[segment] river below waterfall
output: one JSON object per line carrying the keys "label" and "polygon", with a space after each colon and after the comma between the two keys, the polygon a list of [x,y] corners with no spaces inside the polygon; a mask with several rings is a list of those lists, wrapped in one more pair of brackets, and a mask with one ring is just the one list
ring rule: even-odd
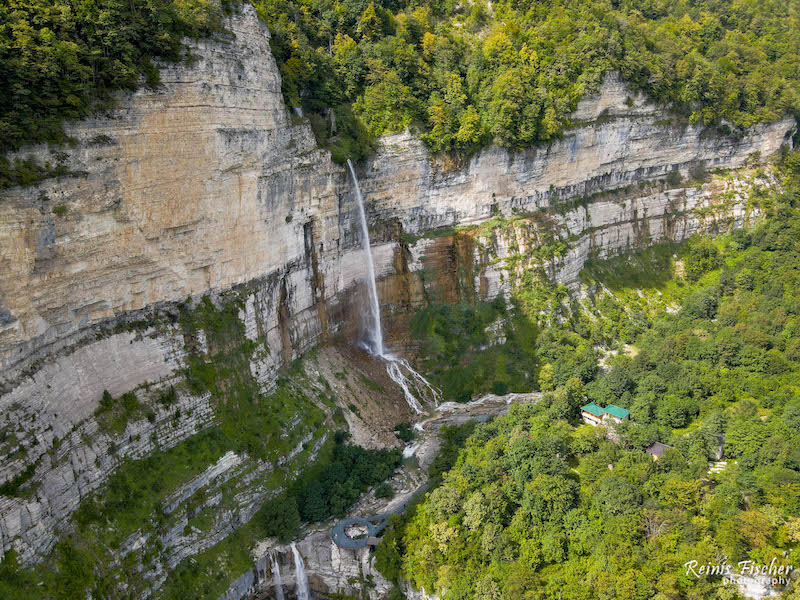
{"label": "river below waterfall", "polygon": [[[361,598],[365,589],[370,600],[381,598],[392,586],[374,567],[374,563],[369,546],[355,551],[338,547],[331,538],[331,531],[340,520],[331,520],[307,528],[303,537],[288,547],[275,550],[284,554],[284,565],[292,565],[291,571],[282,573],[284,584],[300,600],[311,598],[327,598],[333,593],[342,593]],[[406,456],[416,456],[416,460],[405,464],[392,478],[391,482],[396,494],[390,501],[375,498],[373,494],[368,494],[346,515],[345,519],[364,518],[379,514],[396,512],[427,484],[427,471],[441,448],[440,430],[445,426],[462,424],[470,420],[484,421],[505,413],[512,405],[536,402],[542,397],[538,392],[503,396],[487,395],[472,402],[462,404],[449,402],[439,405],[433,414],[415,424],[416,438],[406,447]],[[414,590],[408,597],[420,599],[427,597]],[[276,597],[270,593],[270,585],[264,585],[268,598]],[[364,581],[371,581],[368,587]]]}

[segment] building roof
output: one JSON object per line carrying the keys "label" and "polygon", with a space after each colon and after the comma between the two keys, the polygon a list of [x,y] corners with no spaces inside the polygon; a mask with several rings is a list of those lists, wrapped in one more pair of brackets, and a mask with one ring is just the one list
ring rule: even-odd
{"label": "building roof", "polygon": [[629,410],[619,407],[615,405],[608,405],[605,409],[606,412],[612,415],[621,419],[627,418],[631,412]]}
{"label": "building roof", "polygon": [[590,403],[580,408],[581,410],[586,412],[597,417],[601,417],[605,414],[605,410],[601,407],[594,403]]}
{"label": "building roof", "polygon": [[646,450],[646,452],[657,457],[662,455],[668,449],[673,447],[667,445],[660,442],[656,442],[649,446]]}

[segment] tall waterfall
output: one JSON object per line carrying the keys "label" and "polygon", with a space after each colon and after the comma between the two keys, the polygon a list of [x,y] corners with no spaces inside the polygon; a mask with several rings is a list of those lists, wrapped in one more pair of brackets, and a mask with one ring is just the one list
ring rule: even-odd
{"label": "tall waterfall", "polygon": [[294,542],[292,542],[291,547],[294,559],[296,585],[297,593],[296,591],[297,600],[310,600],[311,598],[309,585],[304,562]]}
{"label": "tall waterfall", "polygon": [[384,348],[380,312],[380,308],[377,291],[374,264],[371,249],[367,222],[363,203],[363,199],[357,177],[349,158],[347,162],[353,181],[359,210],[362,239],[362,246],[364,250],[368,273],[367,282],[369,294],[369,317],[367,325],[367,349],[372,355],[384,356]]}
{"label": "tall waterfall", "polygon": [[[429,391],[435,403],[439,403],[439,395],[436,389],[403,358],[396,357],[387,352],[384,345],[374,263],[371,250],[368,227],[359,183],[351,161],[348,158],[347,163],[353,181],[359,212],[362,237],[362,246],[364,250],[367,268],[367,284],[369,295],[369,306],[366,325],[367,338],[365,342],[366,348],[371,354],[385,360],[387,364],[387,372],[390,377],[402,390],[409,406],[418,413],[424,412],[422,406],[414,394],[412,388],[415,382],[418,388]],[[410,377],[406,375],[404,371],[408,373]]]}
{"label": "tall waterfall", "polygon": [[275,552],[270,551],[270,561],[273,578],[274,587],[275,587],[276,600],[286,600],[283,591],[280,569]]}

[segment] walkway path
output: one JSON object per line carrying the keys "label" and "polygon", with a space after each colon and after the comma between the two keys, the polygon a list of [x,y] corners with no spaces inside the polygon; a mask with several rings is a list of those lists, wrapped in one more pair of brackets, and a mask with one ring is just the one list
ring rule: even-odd
{"label": "walkway path", "polygon": [[[361,519],[349,519],[342,521],[335,526],[331,532],[331,536],[334,542],[338,546],[345,549],[356,550],[367,546],[370,542],[370,538],[377,538],[378,534],[388,525],[388,517],[392,515],[383,514]],[[347,528],[358,525],[365,526],[369,532],[367,536],[356,538],[349,537],[346,532]]]}
{"label": "walkway path", "polygon": [[[420,466],[426,471],[440,447],[439,431],[442,426],[460,424],[470,420],[478,420],[482,422],[489,418],[506,412],[511,404],[537,402],[542,396],[538,393],[527,394],[511,394],[501,397],[489,395],[467,404],[445,403],[437,407],[437,413],[432,417],[423,421],[422,425],[427,425],[424,438],[416,453],[419,458]],[[336,545],[345,549],[356,550],[371,545],[377,545],[380,540],[376,537],[387,527],[389,517],[404,512],[413,498],[427,491],[428,484],[424,484],[392,511],[367,517],[346,519],[338,523],[331,531],[331,537]],[[352,539],[346,532],[348,528],[359,525],[367,529],[368,535]]]}
{"label": "walkway path", "polygon": [[[405,511],[413,498],[427,490],[427,484],[415,492],[413,496],[397,507],[394,511],[368,517],[347,519],[342,521],[335,526],[331,532],[331,536],[334,542],[341,548],[354,550],[362,548],[368,545],[377,545],[379,540],[375,539],[386,527],[389,519],[392,515],[399,514]],[[352,538],[347,535],[346,530],[350,527],[360,525],[366,527],[369,535],[358,538]]]}

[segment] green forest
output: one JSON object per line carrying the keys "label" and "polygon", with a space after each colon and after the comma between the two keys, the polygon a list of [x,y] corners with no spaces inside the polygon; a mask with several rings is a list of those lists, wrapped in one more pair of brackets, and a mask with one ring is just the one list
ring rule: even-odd
{"label": "green forest", "polygon": [[[425,307],[416,314],[411,324],[411,332],[421,343],[420,353],[426,373],[441,391],[443,399],[464,402],[488,391],[502,396],[508,392],[525,392],[535,387],[538,359],[536,344],[537,328],[527,316],[507,305],[502,295],[490,302],[462,302],[456,305],[436,304]],[[494,324],[503,324],[495,333],[504,339],[503,344],[491,344],[487,331]]]}
{"label": "green forest", "polygon": [[183,37],[207,36],[221,30],[221,6],[213,0],[83,0],[79,2],[64,0],[5,0],[0,7],[0,152],[18,149],[22,144],[44,142],[65,142],[62,126],[63,120],[80,118],[111,105],[113,91],[134,90],[142,84],[156,86],[159,79],[157,61],[177,61],[186,58]]}
{"label": "green forest", "polygon": [[62,165],[41,164],[30,158],[18,157],[10,161],[6,154],[30,143],[46,143],[56,146],[70,142],[62,127],[66,120],[82,118],[114,106],[114,92],[122,90],[132,91],[143,85],[154,87],[159,83],[158,62],[186,60],[185,38],[223,34],[221,16],[233,8],[228,0],[177,0],[6,0],[0,4],[0,189],[16,185],[29,185],[48,177],[69,174]]}
{"label": "green forest", "polygon": [[[446,429],[427,492],[387,529],[374,561],[385,576],[452,600],[657,600],[738,598],[719,577],[695,577],[683,568],[687,560],[800,564],[800,151],[777,157],[779,186],[753,190],[748,209],[759,215],[756,225],[587,264],[581,276],[588,296],[571,300],[563,286],[539,288],[533,275],[519,284],[511,300],[422,305],[409,324],[422,369],[448,400],[465,401],[484,393],[544,391],[536,404],[516,405],[493,422]],[[607,74],[618,71],[631,90],[668,109],[675,126],[699,125],[734,136],[757,124],[800,113],[800,0],[549,0],[540,2],[430,0],[251,0],[268,27],[288,109],[301,108],[319,142],[337,162],[369,156],[379,136],[411,129],[432,152],[459,161],[492,144],[515,150],[551,142],[579,124],[569,118],[581,97],[596,92]],[[370,450],[348,443],[347,433],[326,428],[347,423],[333,398],[321,398],[332,419],[286,377],[266,396],[250,369],[256,346],[246,335],[236,300],[219,309],[208,300],[197,306],[180,304],[176,321],[188,340],[206,336],[210,359],[188,347],[186,378],[192,391],[218,401],[214,426],[142,460],[123,460],[105,487],[85,499],[42,564],[24,568],[13,551],[0,560],[0,596],[11,598],[125,597],[145,590],[135,558],[116,559],[126,539],[141,529],[155,540],[171,522],[163,507],[175,487],[231,451],[263,461],[278,460],[309,434],[313,443],[303,443],[298,458],[263,483],[272,494],[253,517],[213,547],[177,564],[159,595],[171,599],[217,598],[235,575],[250,569],[256,540],[293,540],[303,524],[341,517],[372,487],[380,497],[393,493],[385,481],[404,462],[398,450]],[[31,143],[63,149],[71,143],[63,124],[113,108],[118,93],[159,86],[159,64],[192,60],[185,40],[226,36],[225,16],[241,9],[243,0],[4,0],[0,5],[0,189],[67,175],[66,160],[44,165],[17,153]],[[134,418],[157,417],[132,391],[115,398],[107,391],[94,415],[101,433],[121,434]],[[626,408],[632,416],[610,437],[580,421],[580,407],[589,402]],[[25,497],[36,464],[1,487],[2,496]],[[201,509],[185,525],[206,533],[214,523]],[[159,540],[142,553],[142,564],[152,564],[162,547]],[[173,388],[157,401],[178,418]],[[668,447],[657,461],[645,451],[657,441]],[[233,506],[233,490],[225,488],[222,507]],[[800,600],[800,585],[785,596]],[[408,423],[397,434],[411,439]]]}
{"label": "green forest", "polygon": [[[507,415],[474,429],[459,452],[450,451],[448,467],[424,500],[393,523],[377,551],[377,566],[392,580],[406,579],[418,588],[453,599],[542,599],[737,598],[735,586],[725,586],[719,577],[698,577],[685,571],[685,562],[718,563],[724,557],[735,566],[741,560],[788,565],[800,563],[800,270],[800,153],[783,155],[782,191],[756,193],[751,200],[762,216],[757,225],[710,238],[694,238],[682,246],[664,246],[590,265],[584,277],[609,289],[575,310],[566,324],[542,329],[537,342],[542,363],[538,383],[548,393],[535,405],[513,406]],[[580,420],[579,407],[589,401],[622,406],[631,410],[631,421],[620,425],[616,442]],[[681,299],[678,311],[644,311],[626,301],[626,293],[640,289]],[[599,370],[596,361],[599,343],[618,349]],[[657,441],[669,446],[657,462],[643,450]],[[791,587],[787,597],[800,597]]]}
{"label": "green forest", "polygon": [[[159,538],[175,527],[176,519],[184,519],[184,534],[192,530],[211,532],[221,511],[238,510],[234,495],[247,491],[248,484],[262,486],[264,499],[254,515],[216,543],[172,567],[158,597],[170,600],[214,599],[224,593],[231,581],[252,566],[250,550],[260,539],[278,538],[283,544],[297,537],[303,523],[321,522],[333,516],[341,519],[364,492],[385,482],[402,462],[401,450],[366,449],[348,442],[350,433],[339,429],[347,423],[331,395],[318,396],[318,402],[332,410],[331,421],[301,386],[307,380],[302,359],[294,362],[269,394],[261,392],[248,366],[257,345],[245,336],[245,326],[238,316],[243,297],[229,291],[215,306],[207,296],[195,305],[181,304],[178,319],[187,339],[194,339],[203,330],[212,360],[206,361],[193,353],[185,369],[186,385],[196,393],[209,393],[215,398],[215,423],[172,446],[162,447],[156,442],[152,454],[139,459],[119,456],[115,441],[108,452],[117,456],[117,467],[102,488],[84,497],[47,555],[36,565],[23,565],[14,550],[7,551],[0,562],[0,598],[78,600],[90,598],[135,598],[152,591],[152,582],[141,576],[141,565],[151,566],[165,558]],[[239,479],[221,483],[218,502],[208,507],[205,488],[192,495],[187,512],[165,510],[177,490],[231,451],[274,464],[299,447],[295,456],[244,483]],[[145,418],[155,424],[157,410],[168,410],[173,428],[181,418],[176,389],[172,386],[159,392],[156,402],[144,403],[132,390],[117,398],[105,392],[94,414],[101,433],[123,434],[129,420]],[[32,468],[0,486],[0,495],[29,498],[37,487],[22,488],[34,474]],[[125,552],[126,540],[138,532],[155,540],[138,554]]]}
{"label": "green forest", "polygon": [[491,142],[513,149],[549,141],[574,124],[568,118],[583,95],[596,91],[608,71],[617,70],[632,88],[673,109],[678,120],[735,129],[778,118],[800,108],[800,3],[796,0],[722,2],[717,0],[552,0],[532,3],[508,0],[459,3],[451,1],[363,0],[259,0],[255,3],[271,30],[273,51],[280,65],[286,103],[305,107],[323,138],[332,131],[321,119],[329,108],[346,127],[333,142],[334,153],[365,150],[348,144],[346,137],[360,135],[352,117],[373,136],[416,128],[433,152],[448,151],[466,155]]}
{"label": "green forest", "polygon": [[[259,14],[270,27],[273,52],[279,65],[287,106],[303,107],[321,144],[339,161],[369,154],[373,137],[410,128],[419,132],[431,151],[465,157],[491,142],[510,148],[522,148],[551,140],[573,125],[569,117],[581,97],[596,90],[608,72],[617,70],[633,89],[674,110],[676,122],[703,124],[730,132],[799,111],[800,99],[800,0],[646,0],[554,0],[532,3],[509,0],[472,2],[395,0],[253,0]],[[189,58],[183,39],[225,35],[223,15],[237,9],[242,0],[9,0],[0,5],[0,155],[32,143],[69,143],[63,129],[64,120],[80,118],[113,106],[114,92],[158,85],[158,63]],[[62,165],[44,165],[20,157],[0,159],[0,186],[27,185],[47,177],[67,174]]]}

